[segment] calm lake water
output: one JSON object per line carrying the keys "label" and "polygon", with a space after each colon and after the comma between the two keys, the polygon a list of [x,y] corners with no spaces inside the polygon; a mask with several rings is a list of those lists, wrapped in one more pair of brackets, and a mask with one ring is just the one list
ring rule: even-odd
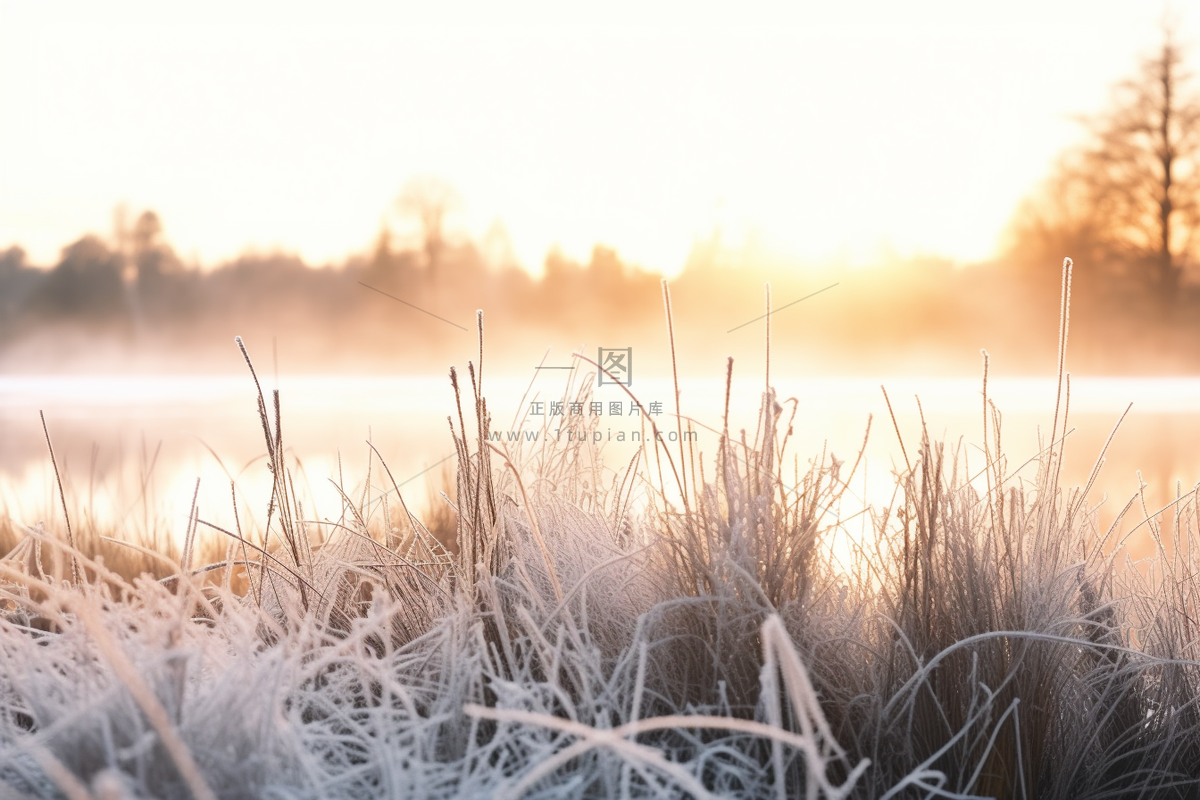
{"label": "calm lake water", "polygon": [[[232,525],[230,480],[236,481],[242,526],[264,517],[270,483],[253,382],[246,376],[32,376],[0,375],[0,513],[29,524],[43,519],[53,528],[59,519],[52,471],[38,412],[44,412],[73,505],[107,528],[151,526],[181,531],[199,478],[201,516],[220,525]],[[264,380],[264,392],[280,389],[285,445],[302,466],[296,477],[309,499],[305,512],[312,518],[338,517],[340,500],[329,479],[339,480],[353,497],[361,497],[368,461],[368,437],[378,447],[412,507],[423,509],[455,461],[446,416],[456,411],[448,378],[442,376],[372,377],[284,376]],[[1099,513],[1104,526],[1137,489],[1137,470],[1147,484],[1147,503],[1157,509],[1174,497],[1177,480],[1185,493],[1200,480],[1200,378],[1072,379],[1064,485],[1082,484],[1114,425],[1131,401],[1134,406],[1117,434],[1090,500],[1094,506],[1109,494]],[[857,474],[844,514],[865,503],[886,504],[891,496],[891,470],[903,460],[877,378],[807,378],[776,382],[780,399],[795,398],[797,410],[789,452],[805,462],[826,447],[840,459],[853,459],[873,414],[865,471]],[[978,379],[884,379],[910,458],[921,436],[917,396],[932,436],[959,443],[973,474],[983,465],[981,385]],[[992,379],[987,390],[1004,415],[1002,433],[1010,471],[1038,452],[1038,437],[1048,437],[1055,404],[1055,379]],[[562,400],[566,374],[540,372],[528,397],[529,378],[486,379],[485,392],[497,431],[540,429],[552,401]],[[621,388],[593,387],[594,400],[602,403],[598,427],[607,468],[622,468],[634,450],[630,440],[642,428]],[[721,380],[682,380],[681,411],[694,419],[708,475],[721,424],[725,387]],[[666,380],[640,380],[631,388],[648,410],[663,409],[654,419],[664,431],[675,429],[673,388]],[[733,384],[730,426],[753,435],[763,382],[747,380]],[[375,487],[391,486],[376,464],[370,482]],[[1020,474],[1032,480],[1033,465]]]}

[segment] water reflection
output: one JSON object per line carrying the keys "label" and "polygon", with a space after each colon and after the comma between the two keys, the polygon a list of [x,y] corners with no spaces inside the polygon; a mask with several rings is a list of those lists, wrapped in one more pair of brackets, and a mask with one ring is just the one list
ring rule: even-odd
{"label": "water reflection", "polygon": [[[271,485],[253,383],[248,377],[110,377],[0,376],[0,512],[18,522],[58,522],[56,488],[37,411],[44,410],[72,505],[82,523],[115,532],[130,530],[180,536],[199,479],[201,516],[217,525],[250,529],[264,516]],[[367,488],[368,437],[378,449],[411,504],[421,509],[453,463],[451,445],[447,415],[456,414],[450,381],[444,377],[285,376],[264,381],[264,391],[280,388],[284,442],[296,464],[296,481],[306,496],[306,515],[319,519],[339,517],[341,500],[331,481],[341,484],[352,498],[376,496],[391,484],[375,462]],[[1087,502],[1099,506],[1098,524],[1104,529],[1138,488],[1138,470],[1145,482],[1145,505],[1155,511],[1200,481],[1200,379],[1077,379],[1072,382],[1062,485],[1083,485],[1112,428],[1130,401],[1134,406],[1114,440]],[[892,498],[892,472],[903,464],[899,442],[877,379],[788,379],[776,383],[786,419],[794,419],[787,462],[802,472],[824,449],[844,461],[861,447],[868,416],[874,417],[864,468],[854,479],[846,504],[886,504]],[[621,468],[634,452],[648,412],[666,436],[675,431],[673,386],[666,380],[640,379],[633,388],[643,407],[636,417],[621,387],[592,386],[589,402],[556,418],[551,403],[564,400],[565,375],[542,373],[531,385],[529,378],[488,379],[485,388],[500,446],[516,447],[507,440],[515,430],[529,448],[528,436],[567,436],[564,420],[573,411],[596,416],[589,435],[599,440],[606,468]],[[960,448],[960,460],[972,475],[984,466],[981,383],[970,379],[886,379],[900,437],[912,457],[920,440],[922,415],[931,436]],[[1034,479],[1036,464],[1016,469],[1047,443],[1054,408],[1055,382],[1051,379],[992,380],[988,394],[1003,413],[1001,435],[1013,484]],[[718,379],[681,381],[680,404],[693,421],[696,449],[710,465],[722,423],[725,387]],[[737,380],[731,394],[730,427],[753,440],[763,383]],[[1144,552],[1150,541],[1144,526],[1133,539],[1133,552]],[[236,483],[239,517],[234,521],[230,482]],[[1127,530],[1142,517],[1135,512],[1122,527]]]}

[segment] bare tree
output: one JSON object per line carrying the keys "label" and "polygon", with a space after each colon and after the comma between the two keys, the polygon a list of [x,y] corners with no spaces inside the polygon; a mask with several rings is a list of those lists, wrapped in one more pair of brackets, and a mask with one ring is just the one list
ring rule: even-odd
{"label": "bare tree", "polygon": [[1171,25],[1164,24],[1162,43],[1153,55],[1143,58],[1136,76],[1114,85],[1109,110],[1084,120],[1089,136],[1084,146],[1064,154],[1040,197],[1027,203],[1017,217],[1015,237],[1039,241],[1044,246],[1072,246],[1077,253],[1116,263],[1152,287],[1166,304],[1174,301],[1185,261],[1195,253],[1200,193],[1200,104]]}
{"label": "bare tree", "polygon": [[401,215],[415,220],[420,227],[423,247],[429,268],[436,267],[439,258],[446,245],[446,222],[449,215],[461,207],[462,199],[456,190],[445,180],[431,176],[418,176],[408,180],[396,201],[397,208]]}

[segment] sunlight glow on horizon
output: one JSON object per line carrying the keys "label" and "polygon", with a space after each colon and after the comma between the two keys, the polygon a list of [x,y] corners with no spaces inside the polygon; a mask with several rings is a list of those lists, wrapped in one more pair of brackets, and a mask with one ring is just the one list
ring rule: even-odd
{"label": "sunlight glow on horizon", "polygon": [[[293,251],[315,265],[370,251],[383,219],[400,231],[392,203],[408,176],[433,173],[453,182],[467,203],[456,227],[472,239],[502,225],[521,264],[537,273],[550,248],[584,261],[598,242],[615,248],[624,260],[672,275],[697,243],[720,231],[722,242],[805,260],[870,261],[884,253],[941,255],[961,262],[988,258],[1020,199],[1035,187],[1058,152],[1080,136],[1069,114],[1100,111],[1112,82],[1132,72],[1140,55],[1155,45],[1162,8],[1153,3],[880,3],[771,5],[415,4],[288,4],[37,3],[0,0],[0,248],[19,243],[34,263],[52,264],[62,247],[86,232],[109,235],[115,205],[156,210],[179,255],[209,265],[251,249]],[[1181,13],[1181,40],[1197,48],[1196,17]]]}

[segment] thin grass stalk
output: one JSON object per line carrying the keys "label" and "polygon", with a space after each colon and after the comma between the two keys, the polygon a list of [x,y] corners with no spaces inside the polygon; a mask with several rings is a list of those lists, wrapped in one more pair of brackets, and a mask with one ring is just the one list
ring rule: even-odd
{"label": "thin grass stalk", "polygon": [[992,532],[997,531],[997,522],[994,498],[994,490],[991,471],[992,458],[988,432],[988,399],[987,390],[989,366],[989,354],[984,348],[980,350],[983,362],[982,399],[982,430],[984,447],[985,465],[989,518]]}
{"label": "thin grass stalk", "polygon": [[[39,412],[47,445],[55,475],[67,533],[67,543],[73,552],[75,549],[75,543],[69,515],[61,476],[54,453],[43,410]],[[72,584],[78,586],[80,582],[80,573],[77,561],[73,554],[71,558],[72,578]]]}
{"label": "thin grass stalk", "polygon": [[[1062,269],[1059,334],[1058,338],[1057,381],[1055,409],[1050,440],[1054,442],[1057,434],[1065,371],[1065,361],[1069,327],[1070,298],[1073,261],[1069,258],[1064,258]],[[1050,485],[1052,493],[1057,489],[1062,456],[1061,449],[1056,461],[1053,449],[1050,454],[1051,464],[1055,471]]]}

